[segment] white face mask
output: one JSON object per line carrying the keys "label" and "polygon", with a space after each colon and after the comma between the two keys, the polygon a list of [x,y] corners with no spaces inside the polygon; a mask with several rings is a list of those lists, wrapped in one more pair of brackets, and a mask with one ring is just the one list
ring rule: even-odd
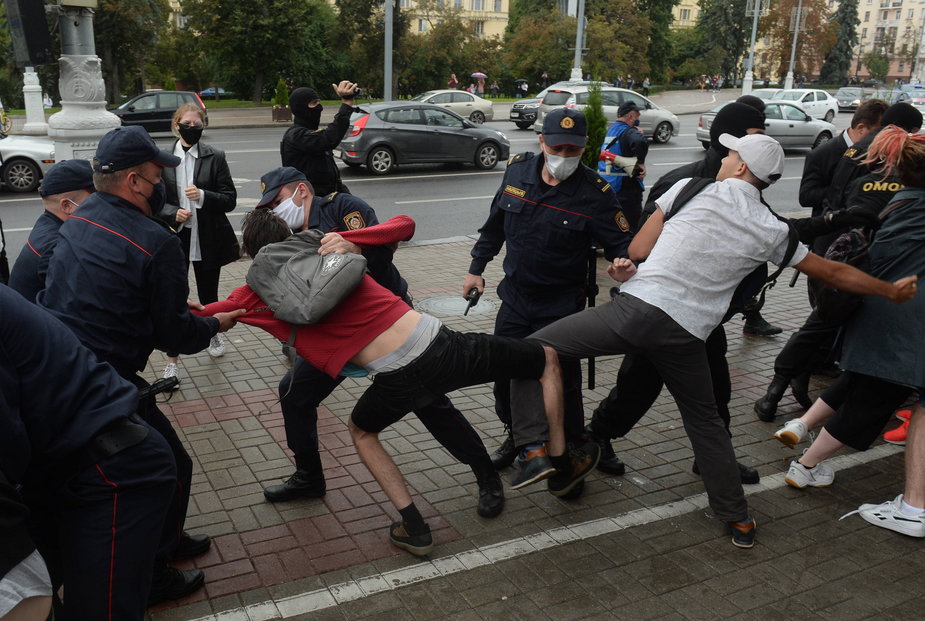
{"label": "white face mask", "polygon": [[301,229],[305,222],[305,213],[302,205],[296,205],[293,200],[295,193],[282,201],[273,209],[273,213],[283,219],[292,229]]}
{"label": "white face mask", "polygon": [[555,178],[559,180],[565,180],[574,173],[581,161],[581,156],[571,157],[564,157],[551,154],[544,149],[546,160],[545,166],[550,174]]}

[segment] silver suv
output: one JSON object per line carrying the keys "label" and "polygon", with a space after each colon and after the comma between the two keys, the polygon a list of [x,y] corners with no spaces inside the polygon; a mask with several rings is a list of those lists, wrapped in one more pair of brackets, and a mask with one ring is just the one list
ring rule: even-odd
{"label": "silver suv", "polygon": [[[679,135],[680,125],[678,117],[669,111],[660,107],[645,97],[631,90],[602,85],[601,90],[604,115],[610,123],[616,120],[619,106],[626,101],[634,101],[641,110],[639,129],[656,143],[667,143],[671,137]],[[541,133],[544,116],[552,110],[564,106],[583,109],[587,106],[589,82],[580,82],[561,86],[557,84],[550,88],[540,104],[536,120],[533,126],[534,132]]]}

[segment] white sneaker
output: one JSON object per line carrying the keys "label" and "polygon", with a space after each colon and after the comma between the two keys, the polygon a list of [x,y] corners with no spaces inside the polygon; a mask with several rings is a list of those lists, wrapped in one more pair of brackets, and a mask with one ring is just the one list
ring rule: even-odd
{"label": "white sneaker", "polygon": [[168,363],[165,368],[163,374],[163,378],[168,379],[166,378],[176,377],[179,384],[180,378],[178,371],[178,365],[175,363]]}
{"label": "white sneaker", "polygon": [[797,444],[807,439],[808,431],[805,424],[798,419],[793,419],[784,424],[783,428],[779,429],[773,436],[790,448],[794,448]]}
{"label": "white sneaker", "polygon": [[864,520],[871,524],[910,536],[921,538],[925,537],[925,513],[914,516],[907,515],[901,511],[902,493],[892,501],[888,501],[878,505],[872,504],[862,504],[857,511]]}
{"label": "white sneaker", "polygon": [[225,353],[225,343],[221,334],[217,334],[210,339],[210,343],[208,350],[209,355],[214,358],[223,356]]}
{"label": "white sneaker", "polygon": [[824,463],[819,463],[816,467],[810,469],[805,467],[797,461],[792,461],[784,481],[795,488],[816,487],[825,487],[831,484],[834,480],[834,471]]}

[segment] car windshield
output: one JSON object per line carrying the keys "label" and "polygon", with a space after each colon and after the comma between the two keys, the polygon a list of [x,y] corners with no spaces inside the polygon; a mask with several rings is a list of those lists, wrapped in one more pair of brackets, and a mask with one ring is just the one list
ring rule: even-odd
{"label": "car windshield", "polygon": [[792,101],[797,101],[801,99],[805,94],[804,92],[794,91],[782,91],[774,95],[774,99]]}
{"label": "car windshield", "polygon": [[859,88],[840,88],[836,93],[835,97],[858,97],[862,95],[863,91]]}
{"label": "car windshield", "polygon": [[564,105],[573,94],[572,92],[555,90],[547,93],[542,102],[545,105]]}
{"label": "car windshield", "polygon": [[434,93],[433,91],[429,91],[420,94],[416,96],[411,99],[413,101],[423,101],[428,98],[432,96]]}

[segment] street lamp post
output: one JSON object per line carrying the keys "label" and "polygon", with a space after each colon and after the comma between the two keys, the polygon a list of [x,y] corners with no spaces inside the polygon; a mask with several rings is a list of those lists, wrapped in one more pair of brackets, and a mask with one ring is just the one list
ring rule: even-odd
{"label": "street lamp post", "polygon": [[[759,16],[766,14],[762,8],[763,0],[750,0],[752,8],[750,10],[753,16],[753,21],[750,42],[749,55],[747,69],[743,78],[742,91],[743,95],[751,93],[753,87],[754,73],[754,64],[756,40]],[[750,11],[746,11],[747,16]]]}
{"label": "street lamp post", "polygon": [[791,89],[793,85],[793,72],[795,61],[795,56],[801,23],[802,0],[798,0],[793,28],[794,32],[793,40],[788,72],[785,79],[784,89]]}
{"label": "street lamp post", "polygon": [[585,0],[578,0],[576,40],[574,62],[570,77],[571,80],[582,80],[582,46],[584,38],[584,24]]}

